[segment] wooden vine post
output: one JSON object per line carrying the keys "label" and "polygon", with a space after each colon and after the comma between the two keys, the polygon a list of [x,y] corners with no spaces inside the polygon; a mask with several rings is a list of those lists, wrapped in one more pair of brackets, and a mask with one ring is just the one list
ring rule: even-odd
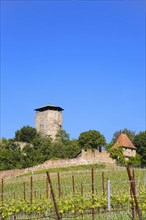
{"label": "wooden vine post", "polygon": [[48,171],[46,171],[47,176],[50,187],[50,190],[54,205],[56,215],[57,219],[57,220],[61,220],[61,217],[60,217],[57,205],[54,192],[51,179]]}
{"label": "wooden vine post", "polygon": [[26,199],[26,185],[24,181],[23,183],[23,197],[25,201]]}
{"label": "wooden vine post", "polygon": [[[2,178],[1,183],[1,203],[3,206],[4,196],[4,180]],[[2,217],[2,211],[0,209],[0,220],[4,219]]]}
{"label": "wooden vine post", "polygon": [[[133,173],[133,177],[131,174],[130,167],[128,164],[127,169],[127,171],[130,183],[130,190],[131,198],[134,200],[136,213],[137,214],[139,219],[142,220],[141,210],[140,210],[138,202],[136,195],[136,191],[135,187],[136,189],[135,185],[134,172]],[[135,215],[133,211],[134,211],[133,209],[132,213],[133,217],[132,215],[133,219],[135,219]]]}
{"label": "wooden vine post", "polygon": [[[83,193],[84,195],[83,183],[81,181],[81,190],[82,202],[82,206],[83,204]],[[84,219],[84,211],[82,214],[82,219]]]}
{"label": "wooden vine post", "polygon": [[58,193],[59,199],[61,196],[61,188],[60,179],[60,175],[61,174],[57,173],[58,183]]}
{"label": "wooden vine post", "polygon": [[[92,206],[95,206],[94,205],[94,170],[92,167],[91,174],[91,179],[92,183],[91,181],[92,187],[91,185],[92,191]],[[94,220],[94,208],[92,207],[92,220]]]}
{"label": "wooden vine post", "polygon": [[48,199],[48,189],[49,191],[48,186],[48,179],[46,177],[46,199]]}
{"label": "wooden vine post", "polygon": [[32,206],[33,193],[33,179],[31,175],[30,182],[30,203]]}
{"label": "wooden vine post", "polygon": [[102,187],[103,195],[105,195],[105,179],[104,172],[102,172]]}
{"label": "wooden vine post", "polygon": [[72,175],[72,186],[73,194],[75,194],[75,186],[74,175]]}
{"label": "wooden vine post", "polygon": [[1,201],[3,205],[4,195],[4,180],[2,178],[1,187]]}

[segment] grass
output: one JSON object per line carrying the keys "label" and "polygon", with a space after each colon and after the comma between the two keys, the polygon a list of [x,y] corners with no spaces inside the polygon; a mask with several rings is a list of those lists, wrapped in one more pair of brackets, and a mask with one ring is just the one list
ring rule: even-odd
{"label": "grass", "polygon": [[[120,195],[124,193],[129,193],[129,183],[127,174],[126,169],[121,167],[109,169],[106,168],[106,170],[99,168],[95,168],[95,165],[93,166],[85,166],[86,169],[78,169],[66,171],[67,170],[60,171],[60,190],[62,196],[72,195],[74,192],[79,194],[84,193],[91,193],[92,187],[92,181],[91,168],[94,168],[94,192],[99,193],[107,191],[107,179],[109,179],[111,183],[111,195],[116,195],[116,196]],[[33,198],[38,197],[42,198],[46,196],[47,188],[46,171],[44,170],[39,173],[31,175],[20,176],[16,178],[4,181],[4,197],[5,201],[11,198],[19,199],[20,197],[24,199],[24,186],[25,188],[25,197],[30,199],[31,183],[31,177],[32,175],[33,185],[32,183]],[[144,178],[145,172],[144,170],[135,170],[135,176],[137,188],[138,189],[145,184],[146,187],[146,182]],[[58,173],[53,170],[53,172],[50,172],[50,175],[52,182],[56,198],[59,196]],[[74,178],[74,190],[73,187],[73,176]],[[50,198],[50,189],[48,192]],[[103,173],[104,175],[104,182],[103,179]]]}
{"label": "grass", "polygon": [[[83,165],[70,167],[60,168],[52,168],[44,170],[40,170],[36,171],[32,174],[31,172],[24,175],[22,175],[12,178],[4,180],[4,192],[10,194],[23,194],[24,189],[24,181],[25,183],[25,187],[26,191],[30,191],[30,181],[32,175],[33,180],[33,190],[41,192],[46,194],[46,171],[49,171],[55,192],[58,194],[58,171],[60,175],[60,181],[62,193],[67,194],[65,193],[72,192],[72,176],[74,176],[75,187],[75,191],[81,191],[81,184],[83,187],[85,192],[87,191],[91,191],[91,169],[94,168],[94,179],[95,191],[103,191],[103,173],[104,175],[104,186],[106,191],[107,179],[111,180],[111,193],[114,193],[117,189],[117,192],[128,191],[129,189],[129,185],[128,176],[125,168],[121,167],[107,166],[99,164],[94,164],[92,165]],[[146,184],[146,171],[142,169],[135,169],[135,177],[138,188],[142,184]]]}
{"label": "grass", "polygon": [[[45,197],[47,189],[46,180],[47,176],[46,175],[46,171],[49,171],[53,185],[54,190],[56,198],[59,196],[58,172],[60,179],[60,187],[62,197],[73,195],[74,191],[78,194],[90,194],[92,190],[92,177],[91,173],[92,167],[94,170],[94,192],[98,194],[99,193],[103,192],[103,190],[107,191],[107,180],[110,180],[111,184],[111,194],[117,196],[122,194],[126,192],[129,193],[129,182],[127,173],[126,168],[123,167],[109,166],[101,164],[92,164],[88,165],[83,165],[67,167],[44,169],[46,170],[39,170],[34,172],[30,172],[24,175],[21,175],[14,178],[4,179],[4,200],[6,201],[12,198],[17,199],[21,197],[24,198],[24,184],[25,186],[25,194],[26,198],[30,199],[31,185],[31,176],[33,180],[32,189],[32,197],[41,198]],[[96,215],[95,219],[104,220],[108,219],[117,220],[128,220],[129,218],[127,212],[123,211],[118,213],[110,212],[112,213],[100,214]],[[135,177],[137,189],[137,192],[141,186],[146,187],[146,170],[142,169],[135,169]],[[87,220],[91,219],[91,215],[86,214],[83,219],[81,215],[75,219],[79,220]],[[73,187],[73,176],[74,178],[74,190]],[[48,192],[50,199],[50,189]],[[74,219],[74,218],[69,217],[68,219]]]}
{"label": "grass", "polygon": [[71,172],[81,170],[79,171],[84,170],[88,170],[93,168],[94,169],[105,169],[106,167],[106,165],[102,163],[96,164],[98,163],[93,163],[95,164],[79,165],[70,166],[62,167],[58,167],[54,168],[50,167],[52,168],[41,169],[34,171],[32,168],[32,171],[28,171],[27,173],[21,174],[17,177],[19,178],[21,176],[29,176],[33,174],[33,175],[42,174],[47,171],[51,172],[49,173],[65,172]]}
{"label": "grass", "polygon": [[[114,212],[107,213],[103,214],[99,214],[94,216],[94,220],[128,220],[132,219],[131,217],[131,213],[127,211],[122,211],[118,213],[118,214]],[[79,216],[77,215],[67,216],[64,218],[61,219],[64,220],[91,220],[92,218],[91,214],[87,214],[86,216],[79,215]],[[22,219],[22,215],[20,215],[20,219],[27,220],[47,220],[45,219],[51,220],[56,219],[56,215],[50,216],[44,218],[40,218],[40,215],[39,217],[35,215],[33,216],[23,216],[23,217]],[[8,217],[8,220],[12,220],[11,216],[9,219]],[[139,220],[137,219],[135,218],[135,220]]]}

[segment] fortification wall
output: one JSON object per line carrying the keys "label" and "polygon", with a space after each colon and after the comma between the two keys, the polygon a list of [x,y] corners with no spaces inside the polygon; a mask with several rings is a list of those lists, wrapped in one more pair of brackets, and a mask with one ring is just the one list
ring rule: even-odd
{"label": "fortification wall", "polygon": [[89,160],[94,161],[105,163],[110,163],[114,164],[115,162],[114,160],[109,157],[109,153],[108,153],[105,151],[100,152],[97,150],[93,150],[95,151],[88,149],[87,151],[83,150],[82,151],[81,158],[85,160]]}
{"label": "fortification wall", "polygon": [[56,136],[56,135],[61,127],[62,127],[62,112],[58,111],[48,110],[40,112],[36,112],[35,119],[35,128],[36,128],[38,132],[42,133],[44,135],[51,136],[53,139],[54,140]]}
{"label": "fortification wall", "polygon": [[20,169],[14,170],[0,171],[0,178],[3,178],[15,176],[22,174],[24,174],[31,171],[31,172],[35,172],[37,170],[45,169],[49,168],[73,166],[86,164],[101,163],[106,163],[115,164],[115,160],[111,159],[106,151],[100,152],[96,150],[94,151],[91,150],[85,151],[83,149],[79,157],[78,158],[70,159],[69,159],[49,160],[42,164],[32,167],[24,169],[18,170]]}

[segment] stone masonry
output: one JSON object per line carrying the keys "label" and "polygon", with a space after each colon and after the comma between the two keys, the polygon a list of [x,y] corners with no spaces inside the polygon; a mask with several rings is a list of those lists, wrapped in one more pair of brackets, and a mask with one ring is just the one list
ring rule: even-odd
{"label": "stone masonry", "polygon": [[33,172],[35,171],[49,168],[62,167],[74,166],[92,164],[106,164],[113,165],[113,167],[116,163],[115,160],[111,159],[106,151],[100,152],[97,150],[91,151],[93,150],[88,149],[87,151],[83,150],[82,150],[80,154],[77,158],[71,159],[67,159],[49,160],[47,161],[42,164],[36,166],[23,169],[19,170],[18,169],[12,170],[0,171],[0,178],[3,178],[17,176],[22,174],[26,174],[26,173],[31,171]]}
{"label": "stone masonry", "polygon": [[62,127],[62,109],[59,107],[54,106],[50,105],[48,105],[46,106],[38,109],[34,109],[36,110],[35,119],[35,127],[37,130],[39,132],[45,136],[50,136],[54,141],[58,132]]}

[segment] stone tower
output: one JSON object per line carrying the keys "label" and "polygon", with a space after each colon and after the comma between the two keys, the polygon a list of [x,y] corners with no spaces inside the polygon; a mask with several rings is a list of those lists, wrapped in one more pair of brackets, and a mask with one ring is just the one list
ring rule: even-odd
{"label": "stone tower", "polygon": [[50,136],[54,141],[56,137],[56,135],[58,132],[62,127],[62,111],[65,110],[60,107],[56,106],[55,106],[48,104],[48,105],[35,109],[36,112],[35,117],[35,127],[37,130],[37,131],[41,133],[45,136]]}

